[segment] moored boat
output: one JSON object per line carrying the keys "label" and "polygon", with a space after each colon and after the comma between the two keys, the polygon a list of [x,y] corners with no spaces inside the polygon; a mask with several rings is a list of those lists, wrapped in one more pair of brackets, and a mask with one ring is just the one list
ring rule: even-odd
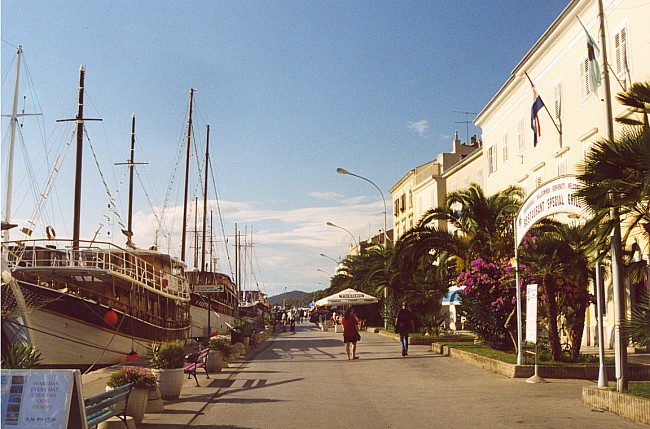
{"label": "moored boat", "polygon": [[[70,241],[46,239],[8,242],[2,244],[7,264],[5,268],[20,287],[23,297],[28,324],[22,327],[26,331],[32,345],[38,348],[43,358],[43,364],[49,366],[82,366],[92,364],[111,364],[123,361],[130,352],[144,354],[148,343],[187,338],[190,332],[191,320],[189,312],[190,294],[182,262],[168,255],[151,250],[124,249],[109,243],[87,242],[80,241],[76,248]],[[3,287],[3,295],[12,289]]]}

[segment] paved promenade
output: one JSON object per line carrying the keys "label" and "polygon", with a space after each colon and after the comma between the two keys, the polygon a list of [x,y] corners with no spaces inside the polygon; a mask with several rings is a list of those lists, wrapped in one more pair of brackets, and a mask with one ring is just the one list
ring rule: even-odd
{"label": "paved promenade", "polygon": [[[199,377],[200,387],[196,387],[194,380],[186,380],[179,401],[165,401],[165,412],[147,415],[139,428],[175,429],[188,428],[227,428],[234,429],[275,428],[280,429],[303,428],[511,428],[637,428],[644,426],[612,414],[595,410],[580,403],[582,385],[595,386],[593,382],[581,380],[550,380],[544,384],[529,384],[523,379],[511,379],[432,353],[428,346],[410,346],[409,356],[401,357],[399,343],[378,334],[362,333],[362,340],[358,345],[358,360],[346,361],[341,334],[320,331],[312,324],[303,323],[297,326],[296,332],[283,332],[261,344],[246,357],[208,379],[203,375]],[[84,376],[84,388],[86,396],[103,387],[102,372]]]}

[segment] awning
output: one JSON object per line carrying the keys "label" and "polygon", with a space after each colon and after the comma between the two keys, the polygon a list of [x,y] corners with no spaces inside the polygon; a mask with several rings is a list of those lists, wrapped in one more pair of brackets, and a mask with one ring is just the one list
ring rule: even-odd
{"label": "awning", "polygon": [[316,301],[315,306],[320,307],[346,305],[361,305],[377,303],[378,299],[377,298],[362,292],[350,288]]}
{"label": "awning", "polygon": [[461,294],[463,289],[457,286],[453,286],[449,288],[447,293],[442,300],[442,305],[445,306],[454,305],[458,305],[462,304],[462,299]]}

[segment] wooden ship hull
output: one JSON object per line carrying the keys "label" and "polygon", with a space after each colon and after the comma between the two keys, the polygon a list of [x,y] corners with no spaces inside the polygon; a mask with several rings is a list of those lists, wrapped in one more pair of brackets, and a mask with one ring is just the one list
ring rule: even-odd
{"label": "wooden ship hull", "polygon": [[108,243],[82,242],[75,246],[60,240],[29,240],[3,244],[5,271],[10,273],[14,288],[8,288],[3,283],[3,318],[5,307],[5,291],[23,294],[15,300],[25,308],[17,310],[24,313],[26,326],[22,327],[33,346],[37,347],[43,358],[43,365],[50,366],[66,365],[111,364],[122,362],[133,352],[144,355],[149,342],[189,339],[191,329],[190,302],[190,290],[184,274],[182,262],[168,255],[154,251],[123,249]]}

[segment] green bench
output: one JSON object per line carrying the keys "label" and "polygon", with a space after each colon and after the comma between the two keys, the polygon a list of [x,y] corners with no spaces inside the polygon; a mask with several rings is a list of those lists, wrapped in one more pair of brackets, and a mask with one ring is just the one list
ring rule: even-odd
{"label": "green bench", "polygon": [[105,421],[112,417],[116,416],[121,419],[125,426],[128,428],[126,414],[126,408],[132,384],[130,383],[86,399],[84,399],[84,404],[87,428],[95,427],[100,423]]}

